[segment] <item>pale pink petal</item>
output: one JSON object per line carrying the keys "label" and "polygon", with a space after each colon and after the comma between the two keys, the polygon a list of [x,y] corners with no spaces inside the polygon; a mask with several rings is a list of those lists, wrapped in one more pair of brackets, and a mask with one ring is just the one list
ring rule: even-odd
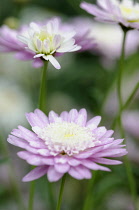
{"label": "pale pink petal", "polygon": [[87,122],[87,127],[91,129],[92,131],[93,129],[94,131],[95,127],[96,129],[99,124],[101,120],[101,118],[102,117],[98,116],[93,118]]}
{"label": "pale pink petal", "polygon": [[55,182],[62,178],[63,174],[64,173],[60,173],[55,170],[53,166],[50,166],[47,173],[48,180],[51,182]]}
{"label": "pale pink petal", "polygon": [[24,140],[11,135],[9,135],[7,141],[11,144],[18,147],[25,149],[30,152],[33,153],[37,154],[38,153],[37,149],[32,147]]}
{"label": "pale pink petal", "polygon": [[46,125],[49,123],[48,118],[41,110],[37,109],[33,112],[39,117],[39,120],[40,118],[42,122]]}
{"label": "pale pink petal", "polygon": [[26,113],[26,117],[31,126],[33,127],[37,126],[42,128],[46,126],[46,124],[42,121],[41,120],[37,115],[37,114],[30,112],[32,113]]}
{"label": "pale pink petal", "polygon": [[125,154],[127,152],[126,149],[107,149],[109,150],[105,150],[95,154],[95,158],[100,157],[117,157],[115,156],[119,155],[119,158],[121,153]]}
{"label": "pale pink petal", "polygon": [[70,167],[69,164],[55,164],[54,166],[57,172],[61,173],[65,173],[69,171]]}
{"label": "pale pink petal", "polygon": [[64,156],[62,155],[63,156],[60,155],[55,157],[54,156],[54,160],[56,164],[58,163],[63,164],[67,163],[69,159],[69,156],[65,155]]}
{"label": "pale pink petal", "polygon": [[68,121],[69,113],[65,111],[61,113],[60,116],[62,119],[62,120],[67,121]]}
{"label": "pale pink petal", "polygon": [[93,133],[99,138],[101,138],[106,132],[107,131],[105,127],[103,126],[104,127],[95,128],[97,129],[93,130]]}
{"label": "pale pink petal", "polygon": [[122,164],[122,162],[118,160],[109,159],[103,158],[94,158],[93,161],[101,164],[114,165]]}
{"label": "pale pink petal", "polygon": [[55,111],[50,111],[49,114],[49,118],[48,116],[50,123],[57,122],[61,122],[63,120],[58,116],[59,115],[54,112]]}
{"label": "pale pink petal", "polygon": [[81,109],[79,112],[78,116],[75,121],[75,123],[76,123],[81,126],[85,126],[86,124],[87,117],[87,113],[85,109]]}
{"label": "pale pink petal", "polygon": [[80,166],[76,166],[78,167],[71,167],[68,173],[74,178],[81,180],[82,179],[90,179],[92,175],[90,171],[90,169],[89,171],[86,167]]}
{"label": "pale pink petal", "polygon": [[36,155],[26,151],[21,151],[17,153],[19,157],[25,160],[30,164],[35,166],[46,165],[53,165],[54,163],[53,158],[49,157],[43,157],[40,155]]}
{"label": "pale pink petal", "polygon": [[46,166],[41,166],[37,167],[28,173],[22,180],[24,182],[32,181],[37,179],[41,177],[47,173],[48,169],[48,167]]}
{"label": "pale pink petal", "polygon": [[37,58],[33,60],[32,66],[35,68],[39,68],[43,66],[43,61],[39,58]]}
{"label": "pale pink petal", "polygon": [[81,164],[81,161],[77,159],[72,158],[68,160],[69,165],[73,166],[77,166]]}
{"label": "pale pink petal", "polygon": [[91,160],[83,160],[82,163],[84,166],[88,168],[93,170],[97,170],[110,171],[110,169],[106,167],[102,166],[101,166],[97,164]]}
{"label": "pale pink petal", "polygon": [[78,116],[78,113],[76,109],[71,109],[69,113],[69,117],[68,118],[69,122],[74,122]]}

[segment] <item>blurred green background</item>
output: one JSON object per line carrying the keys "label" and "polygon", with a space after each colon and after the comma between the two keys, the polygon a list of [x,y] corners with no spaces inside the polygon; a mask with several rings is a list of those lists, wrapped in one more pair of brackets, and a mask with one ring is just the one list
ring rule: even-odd
{"label": "blurred green background", "polygon": [[[40,78],[41,69],[33,69],[30,62],[16,60],[12,54],[0,53],[0,97],[1,103],[0,107],[1,123],[0,135],[1,140],[0,155],[0,210],[19,210],[16,199],[17,199],[11,180],[16,180],[19,186],[24,201],[24,205],[27,206],[29,187],[29,183],[22,183],[21,179],[30,169],[24,161],[19,159],[15,153],[20,150],[7,144],[6,139],[11,130],[20,124],[24,126],[28,127],[24,114],[33,110],[37,107],[39,90]],[[83,52],[64,55],[63,57],[59,58],[62,68],[61,70],[56,70],[49,64],[47,79],[47,111],[53,110],[59,113],[64,110],[68,111],[72,108],[79,109],[83,107],[87,109],[90,117],[94,115],[99,115],[103,116],[101,125],[106,125],[108,129],[111,126],[115,110],[107,108],[106,104],[111,104],[110,100],[116,100],[115,89],[115,84],[118,67],[117,60],[110,70],[100,62],[100,57],[89,52]],[[89,182],[85,180],[81,181],[75,180],[68,176],[67,182],[65,188],[62,210],[82,209],[86,196],[90,191],[90,199],[92,204],[89,210],[134,210],[127,182],[124,165],[112,167],[112,173],[98,171],[96,174],[95,182],[91,188],[87,187]],[[6,24],[14,28],[22,24],[37,20],[44,20],[49,17],[59,16],[66,20],[78,16],[91,17],[79,7],[81,0],[6,0],[0,2],[0,25]],[[126,59],[124,86],[123,94],[130,93],[137,79],[139,67],[139,54],[137,52]],[[42,209],[53,210],[56,202],[52,202],[47,190],[49,185],[45,176],[37,181],[35,204],[34,210]],[[135,156],[135,151],[133,148],[130,157],[138,191],[139,191],[139,167],[138,169],[139,159]],[[127,139],[131,139],[136,148],[136,153],[138,152],[139,138],[127,132]],[[134,101],[130,106],[128,110],[138,110],[139,106],[139,95],[138,93]],[[53,195],[56,201],[60,183],[51,184]],[[14,165],[14,174],[10,167]],[[115,136],[119,137],[118,129]],[[132,87],[127,87],[130,81]],[[91,0],[87,2],[96,2]]]}

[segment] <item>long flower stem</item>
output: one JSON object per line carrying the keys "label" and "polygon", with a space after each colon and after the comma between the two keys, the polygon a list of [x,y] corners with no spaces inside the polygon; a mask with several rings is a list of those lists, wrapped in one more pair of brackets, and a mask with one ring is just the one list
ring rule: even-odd
{"label": "long flower stem", "polygon": [[[45,112],[46,110],[46,74],[48,63],[48,61],[44,61],[44,64],[41,77],[40,92],[39,99],[38,108]],[[29,196],[28,206],[28,210],[33,210],[34,197],[35,191],[35,181],[32,181],[30,185]],[[32,170],[34,167],[33,165]]]}
{"label": "long flower stem", "polygon": [[46,110],[46,75],[48,63],[48,61],[44,61],[44,63],[41,79],[40,90],[39,101],[38,108],[43,111],[45,112]]}
{"label": "long flower stem", "polygon": [[119,103],[119,109],[121,110],[123,102],[122,101],[122,95],[121,90],[122,90],[121,86],[122,82],[122,78],[124,69],[125,52],[125,48],[126,36],[127,32],[125,30],[124,33],[122,47],[120,60],[120,64],[118,78],[117,83],[118,81],[117,86],[118,97]]}
{"label": "long flower stem", "polygon": [[[127,108],[132,101],[139,88],[139,81],[134,88],[131,94],[128,98],[124,105],[122,107],[122,112]],[[115,128],[120,114],[120,111],[118,111],[118,113],[113,122],[111,128],[112,126],[113,131]]]}
{"label": "long flower stem", "polygon": [[59,196],[57,205],[56,210],[60,210],[61,208],[62,199],[64,187],[65,182],[66,178],[66,174],[65,174],[62,179],[62,180],[60,188]]}
{"label": "long flower stem", "polygon": [[[122,87],[121,89],[122,83],[122,79],[124,68],[125,52],[125,44],[126,40],[127,30],[123,29],[124,34],[123,39],[121,54],[120,61],[120,65],[118,77],[117,86],[118,97],[119,105],[119,111],[118,122],[121,135],[122,138],[125,138],[125,135],[122,123],[122,113],[123,109],[122,92]],[[133,199],[135,208],[133,209],[137,210],[136,203],[136,194],[137,196],[135,181],[134,179],[132,170],[128,157],[125,156],[124,159],[125,166],[126,168],[126,172],[127,174],[129,187],[131,192],[132,198]],[[128,101],[127,102],[128,104]]]}
{"label": "long flower stem", "polygon": [[125,110],[131,102],[139,88],[139,81],[134,88],[131,94],[124,105],[123,104],[122,110]]}
{"label": "long flower stem", "polygon": [[35,181],[32,181],[30,184],[29,198],[28,206],[28,210],[33,210],[33,205],[34,201],[33,203],[34,199],[35,187]]}
{"label": "long flower stem", "polygon": [[93,177],[92,178],[89,182],[88,184],[87,195],[83,206],[83,210],[93,210],[93,208],[94,202],[92,201],[94,201],[93,196],[93,190],[96,179],[97,173],[99,172],[95,171],[93,173]]}

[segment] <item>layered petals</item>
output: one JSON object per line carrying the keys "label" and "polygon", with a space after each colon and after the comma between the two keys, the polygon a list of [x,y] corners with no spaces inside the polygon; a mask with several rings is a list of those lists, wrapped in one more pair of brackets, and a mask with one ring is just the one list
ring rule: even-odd
{"label": "layered petals", "polygon": [[94,15],[96,20],[103,22],[116,23],[118,23],[128,28],[137,29],[139,28],[139,4],[137,3],[134,4],[134,1],[128,0],[121,0],[123,1],[117,0],[102,0],[104,1],[97,0],[97,5],[91,4],[86,2],[82,2],[80,6],[83,9],[92,15]]}
{"label": "layered petals", "polygon": [[42,176],[46,174],[50,182],[54,182],[57,181],[66,173],[79,180],[84,179],[90,179],[92,174],[90,170],[96,170],[111,171],[108,167],[102,165],[117,165],[122,163],[121,161],[113,159],[115,157],[120,157],[127,154],[127,151],[122,143],[124,139],[119,139],[115,140],[112,136],[113,132],[112,130],[107,130],[104,126],[98,127],[101,117],[97,116],[88,121],[87,120],[87,113],[85,109],[78,110],[73,109],[68,112],[64,111],[59,115],[53,111],[49,112],[48,118],[41,110],[37,109],[34,112],[26,114],[27,119],[31,126],[33,131],[31,131],[21,126],[20,126],[12,131],[8,138],[8,142],[25,150],[18,152],[18,156],[22,159],[26,160],[26,162],[37,167],[28,174],[23,178],[23,181],[31,181],[37,179]]}
{"label": "layered petals", "polygon": [[81,46],[75,44],[75,40],[74,37],[76,33],[72,30],[69,30],[67,25],[65,28],[65,24],[62,24],[60,19],[58,18],[54,18],[50,20],[45,24],[30,23],[29,29],[28,29],[27,33],[23,34],[23,33],[19,36],[19,40],[23,43],[24,43],[27,49],[33,53],[34,53],[34,59],[39,58],[41,58],[50,62],[56,69],[60,69],[61,67],[55,57],[58,53],[61,55],[68,52],[72,52],[77,51],[81,49]]}

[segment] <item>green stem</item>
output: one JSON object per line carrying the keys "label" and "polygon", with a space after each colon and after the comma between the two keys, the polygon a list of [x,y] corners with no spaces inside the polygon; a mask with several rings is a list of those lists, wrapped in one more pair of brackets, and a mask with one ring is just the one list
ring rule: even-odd
{"label": "green stem", "polygon": [[94,201],[93,203],[94,199],[93,198],[93,190],[96,178],[98,172],[96,171],[93,172],[93,177],[92,178],[89,182],[88,184],[87,195],[83,206],[83,210],[93,210]]}
{"label": "green stem", "polygon": [[64,186],[66,178],[66,174],[65,174],[62,179],[62,180],[60,188],[58,201],[57,205],[56,210],[60,210],[61,208],[62,197],[63,195]]}
{"label": "green stem", "polygon": [[[28,206],[28,210],[33,210],[33,205],[35,190],[35,181],[32,181],[30,184],[29,198]],[[34,168],[34,167],[33,166],[33,168]]]}
{"label": "green stem", "polygon": [[46,75],[48,63],[48,61],[44,61],[44,66],[43,67],[41,79],[40,90],[39,100],[38,107],[39,109],[45,112],[46,110]]}
{"label": "green stem", "polygon": [[[122,112],[127,108],[132,101],[139,88],[139,82],[138,82],[133,90],[131,94],[128,98],[124,105],[122,107]],[[113,131],[115,128],[120,114],[120,111],[118,111],[118,113],[113,122],[111,128],[112,126]]]}
{"label": "green stem", "polygon": [[[123,106],[122,108],[122,112],[127,108],[132,101],[137,92],[139,88],[139,82],[138,82],[135,87],[133,91],[130,96],[129,96],[127,100]],[[113,122],[111,128],[112,126],[113,131],[115,128],[120,114],[120,111],[118,111],[118,113]]]}
{"label": "green stem", "polygon": [[122,100],[122,95],[121,90],[122,90],[121,86],[122,82],[122,78],[124,69],[125,52],[125,48],[126,36],[127,32],[125,30],[124,33],[122,47],[120,60],[120,64],[118,77],[117,86],[117,90],[119,103],[119,107],[120,111],[123,103]]}
{"label": "green stem", "polygon": [[125,110],[131,102],[139,88],[139,81],[134,88],[131,94],[124,105],[123,104],[122,110]]}
{"label": "green stem", "polygon": [[[48,61],[44,61],[44,64],[42,72],[41,81],[40,88],[40,92],[39,99],[38,108],[45,112],[46,110],[46,74],[48,63]],[[32,181],[30,185],[29,196],[28,206],[28,210],[33,210],[34,197],[35,191],[35,181]],[[31,168],[34,169],[34,166]]]}
{"label": "green stem", "polygon": [[[122,28],[124,33],[122,47],[120,61],[120,65],[118,77],[117,86],[118,97],[119,105],[119,111],[118,122],[121,135],[122,138],[125,138],[125,135],[122,123],[122,113],[123,109],[122,92],[122,87],[121,89],[122,83],[122,79],[124,68],[125,52],[125,46],[127,31],[125,28]],[[137,195],[135,181],[133,175],[132,169],[128,158],[126,157],[124,157],[124,161],[127,175],[128,179],[128,182],[132,197],[132,198],[134,202],[135,210],[136,210],[136,199]],[[131,97],[129,101],[128,102],[127,100],[127,104],[129,103],[131,99]]]}
{"label": "green stem", "polygon": [[47,188],[49,203],[50,209],[54,209],[55,207],[55,201],[53,192],[53,188],[52,183],[51,183],[47,180],[46,179],[47,183]]}

